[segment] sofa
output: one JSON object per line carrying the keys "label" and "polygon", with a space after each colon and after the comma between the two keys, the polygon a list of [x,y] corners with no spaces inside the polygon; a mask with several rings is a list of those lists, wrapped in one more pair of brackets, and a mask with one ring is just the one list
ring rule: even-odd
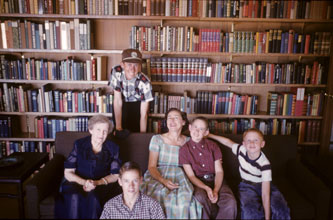
{"label": "sofa", "polygon": [[[327,219],[329,211],[330,190],[316,177],[306,168],[300,163],[297,157],[297,146],[296,137],[292,136],[265,136],[266,146],[263,150],[271,162],[273,175],[273,183],[278,187],[285,197],[291,210],[291,217],[294,219]],[[53,158],[37,174],[26,183],[26,214],[27,218],[54,218],[54,202],[57,195],[60,183],[63,177],[63,162],[70,152],[76,139],[86,136],[89,133],[79,132],[57,132],[55,141],[56,153]],[[123,140],[116,139],[109,137],[120,146],[120,157],[123,162],[131,160],[137,162],[141,167],[143,171],[147,170],[149,151],[149,143],[153,134],[149,133],[133,133]],[[225,173],[225,178],[237,197],[237,186],[240,180],[238,168],[238,161],[229,148],[220,144],[223,156],[223,166]],[[243,136],[239,135],[225,135],[236,142],[241,142]]]}

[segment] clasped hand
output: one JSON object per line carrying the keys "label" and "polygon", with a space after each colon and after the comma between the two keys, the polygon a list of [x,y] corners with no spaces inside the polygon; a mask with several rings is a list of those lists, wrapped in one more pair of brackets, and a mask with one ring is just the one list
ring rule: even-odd
{"label": "clasped hand", "polygon": [[83,186],[84,191],[88,192],[95,189],[96,186],[93,180],[89,179],[87,180],[86,180],[85,184]]}
{"label": "clasped hand", "polygon": [[217,192],[213,191],[209,186],[206,190],[208,197],[211,202],[212,203],[216,203],[218,199],[218,195]]}
{"label": "clasped hand", "polygon": [[170,180],[166,180],[165,179],[164,184],[168,189],[173,190],[179,188],[179,184],[178,183],[174,183]]}

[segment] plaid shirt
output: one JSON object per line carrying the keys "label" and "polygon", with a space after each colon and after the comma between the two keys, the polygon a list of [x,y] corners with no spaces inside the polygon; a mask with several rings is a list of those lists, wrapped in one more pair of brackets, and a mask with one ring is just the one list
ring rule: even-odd
{"label": "plaid shirt", "polygon": [[130,102],[143,101],[148,102],[153,100],[152,90],[152,86],[150,81],[146,75],[141,72],[138,73],[137,76],[130,80],[126,80],[125,74],[121,66],[117,65],[118,66],[113,67],[109,84],[113,89],[119,92],[121,92],[124,97],[124,101],[126,102]]}
{"label": "plaid shirt", "polygon": [[131,211],[124,203],[123,198],[122,199],[123,193],[109,200],[105,205],[100,219],[165,219],[165,216],[161,206],[157,201],[146,195],[141,192],[135,203]]}

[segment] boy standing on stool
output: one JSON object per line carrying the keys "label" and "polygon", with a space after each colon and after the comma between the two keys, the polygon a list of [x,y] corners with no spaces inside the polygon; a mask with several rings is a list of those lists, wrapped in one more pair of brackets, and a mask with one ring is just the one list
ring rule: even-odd
{"label": "boy standing on stool", "polygon": [[243,145],[237,144],[227,138],[211,134],[208,137],[218,141],[224,145],[232,149],[232,152],[237,156],[240,165],[239,170],[242,181],[239,185],[239,193],[241,209],[241,219],[290,219],[290,211],[283,196],[275,186],[271,182],[272,178],[270,162],[260,149],[264,147],[265,143],[263,135],[261,131],[252,127],[243,133]]}
{"label": "boy standing on stool", "polygon": [[210,140],[203,138],[209,134],[208,125],[208,121],[203,117],[196,117],[189,126],[191,137],[192,138],[179,149],[179,164],[182,165],[188,177],[194,186],[194,196],[203,207],[202,219],[235,219],[237,214],[237,203],[231,190],[223,180],[224,174],[222,164],[222,155],[220,149],[216,143]]}

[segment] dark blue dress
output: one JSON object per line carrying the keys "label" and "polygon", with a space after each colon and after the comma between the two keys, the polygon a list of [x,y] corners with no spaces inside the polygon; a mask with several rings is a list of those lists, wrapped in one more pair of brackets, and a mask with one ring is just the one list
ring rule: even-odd
{"label": "dark blue dress", "polygon": [[[117,182],[106,185],[100,185],[90,192],[86,192],[83,190],[83,186],[73,182],[66,181],[65,178],[60,188],[61,196],[56,202],[55,214],[57,218],[64,218],[79,219],[83,218],[96,219],[100,217],[104,204],[107,201],[121,192]],[[104,142],[101,151],[96,154],[93,152],[91,142],[91,136],[88,136],[75,141],[73,150],[72,150],[64,164],[64,168],[76,168],[75,173],[82,178],[87,179],[98,180],[110,174],[118,174],[121,164],[119,157],[119,147],[114,143],[108,140]]]}

